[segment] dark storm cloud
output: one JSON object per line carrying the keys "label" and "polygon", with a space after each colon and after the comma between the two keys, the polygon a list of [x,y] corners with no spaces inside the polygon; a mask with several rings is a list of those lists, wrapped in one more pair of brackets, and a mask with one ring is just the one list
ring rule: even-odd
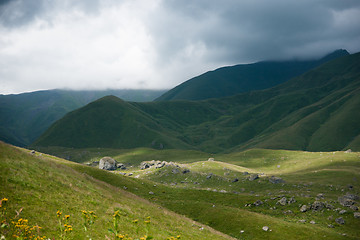
{"label": "dark storm cloud", "polygon": [[0,2],[0,93],[26,91],[37,89],[66,87],[79,89],[84,88],[170,88],[196,75],[221,66],[265,60],[277,60],[293,58],[318,58],[337,49],[346,49],[352,53],[360,51],[360,0],[235,0],[121,0],[8,0]]}
{"label": "dark storm cloud", "polygon": [[[202,41],[208,49],[215,51],[214,57],[227,61],[242,61],[296,57],[316,57],[338,48],[348,47],[352,50],[359,50],[359,46],[354,39],[359,40],[360,36],[360,9],[360,1],[310,1],[306,0],[302,1],[279,0],[275,1],[233,1],[227,0],[219,2],[206,0],[194,1],[173,1],[164,1],[164,8],[168,15],[160,15],[160,20],[156,23],[156,27],[162,30],[168,29],[164,35],[158,30],[159,35],[163,38],[163,50],[172,54],[190,41],[194,42]],[[341,14],[349,15],[349,22],[338,23]],[[170,36],[166,33],[170,31]]]}

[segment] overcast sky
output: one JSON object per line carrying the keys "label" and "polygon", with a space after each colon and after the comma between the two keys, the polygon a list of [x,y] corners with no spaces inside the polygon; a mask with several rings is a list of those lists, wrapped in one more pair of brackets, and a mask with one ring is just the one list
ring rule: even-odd
{"label": "overcast sky", "polygon": [[0,94],[18,93],[43,89],[66,88],[77,89],[136,88],[165,89],[171,88],[188,79],[207,71],[223,66],[267,60],[299,59],[318,58],[336,49],[346,49],[351,53],[360,52],[360,0],[181,0],[0,0]]}

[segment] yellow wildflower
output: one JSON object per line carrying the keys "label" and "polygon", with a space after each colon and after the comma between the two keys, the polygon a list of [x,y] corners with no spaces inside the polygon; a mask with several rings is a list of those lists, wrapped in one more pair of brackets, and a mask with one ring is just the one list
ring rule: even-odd
{"label": "yellow wildflower", "polygon": [[62,213],[59,209],[57,212],[57,217],[60,218],[62,214]]}

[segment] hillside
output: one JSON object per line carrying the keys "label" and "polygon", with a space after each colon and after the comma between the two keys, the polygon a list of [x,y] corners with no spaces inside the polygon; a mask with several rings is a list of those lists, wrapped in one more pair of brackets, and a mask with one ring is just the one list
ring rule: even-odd
{"label": "hillside", "polygon": [[78,148],[87,147],[133,148],[140,147],[195,149],[209,152],[236,151],[251,148],[265,148],[322,151],[345,150],[349,148],[360,151],[360,124],[359,120],[360,96],[360,52],[334,60],[276,87],[264,90],[249,92],[230,97],[200,101],[165,101],[142,103],[124,102],[114,97],[106,97],[70,113],[57,122],[42,135],[32,146],[41,147],[57,146]]}
{"label": "hillside", "polygon": [[[158,231],[158,226],[164,226],[162,236],[157,235],[154,239],[165,239],[168,229],[174,229],[173,220],[179,221],[177,234],[181,234],[181,239],[198,239],[197,234],[204,234],[199,222],[238,239],[272,239],[276,240],[301,239],[358,239],[360,235],[359,227],[360,219],[356,217],[359,211],[355,209],[359,206],[359,180],[360,156],[358,152],[310,152],[255,149],[227,154],[209,154],[197,151],[140,149],[127,150],[95,148],[91,149],[69,149],[63,149],[73,160],[90,164],[104,156],[110,156],[127,166],[126,170],[105,171],[98,169],[96,164],[92,167],[73,163],[39,153],[29,156],[29,151],[25,154],[32,165],[23,160],[24,155],[15,155],[19,162],[15,161],[13,169],[20,171],[20,176],[12,171],[0,175],[8,177],[8,186],[16,192],[22,192],[21,202],[26,202],[27,196],[37,196],[31,204],[37,204],[37,198],[45,194],[50,198],[41,201],[55,204],[50,212],[56,211],[61,202],[74,202],[74,207],[78,198],[84,198],[81,208],[91,209],[104,214],[105,222],[96,222],[93,226],[109,226],[107,220],[112,214],[112,201],[116,201],[127,215],[122,216],[122,231],[133,235],[134,227],[131,222],[135,218],[142,219],[151,213],[151,230]],[[140,163],[144,161],[151,162],[152,158],[168,162],[166,166],[140,169]],[[193,225],[182,224],[176,216],[168,214],[166,208],[194,220]],[[57,188],[60,179],[62,188],[67,187],[59,200],[49,200],[58,197],[59,191],[53,195],[51,190]],[[76,219],[76,208],[66,205],[62,211],[72,213],[71,218]],[[353,205],[345,207],[341,199],[345,196],[354,199]],[[149,205],[138,205],[139,197],[147,199],[144,203]],[[127,203],[127,195],[132,196],[133,202]],[[12,156],[9,152],[2,153],[0,156]],[[77,224],[74,228],[81,233],[81,228]],[[202,235],[204,240],[215,236]],[[92,182],[103,187],[98,189]],[[82,192],[88,192],[89,196],[84,196]],[[268,231],[263,230],[264,225],[268,227]],[[45,182],[49,177],[54,178],[50,181]],[[42,189],[44,193],[39,193],[37,189]],[[185,235],[182,230],[190,231]],[[67,175],[67,171],[71,172],[71,176]],[[111,193],[103,193],[109,189]],[[104,212],[103,208],[111,209]],[[24,213],[30,208],[24,208]],[[58,171],[62,174],[59,179]],[[2,157],[0,163],[5,162]],[[116,193],[121,193],[120,198]],[[25,190],[31,188],[31,192]]]}
{"label": "hillside", "polygon": [[225,67],[210,71],[186,81],[183,83],[168,91],[156,99],[156,101],[173,100],[199,100],[212,98],[216,98],[235,95],[240,93],[269,88],[285,82],[293,77],[298,76],[326,62],[350,54],[345,50],[338,50],[318,60],[300,61],[267,61],[248,64],[243,64]]}
{"label": "hillside", "polygon": [[[61,159],[39,153],[33,154],[23,149],[19,149],[0,142],[0,180],[4,184],[0,184],[0,200],[6,198],[8,202],[0,201],[0,218],[2,225],[0,229],[0,235],[10,236],[13,234],[23,238],[27,237],[25,230],[26,226],[41,226],[39,236],[46,236],[51,239],[121,239],[120,235],[137,239],[146,235],[158,239],[167,239],[171,237],[185,239],[231,239],[231,238],[212,229],[161,207],[157,204],[152,203],[129,192],[120,187],[113,186],[76,170],[79,165]],[[115,176],[118,182],[129,185],[137,185],[144,193],[150,185],[143,186],[140,181],[131,180],[119,175],[115,175],[98,169],[97,174],[105,178]],[[84,215],[82,211],[93,211],[97,216],[93,223],[87,222],[87,230],[84,230]],[[65,222],[64,215],[70,215],[67,223],[71,225],[72,231],[59,231],[59,221]],[[16,228],[10,221],[23,223]],[[108,230],[118,231],[118,237]],[[116,227],[114,223],[116,210],[119,214],[116,218]],[[57,211],[61,211],[62,215],[57,218]],[[5,239],[18,239],[13,236]],[[37,235],[35,229],[32,236]],[[27,222],[19,219],[29,220]]]}
{"label": "hillside", "polygon": [[0,140],[19,146],[24,146],[28,145],[41,135],[48,127],[67,113],[99,98],[111,94],[126,100],[133,101],[151,101],[165,91],[145,90],[117,90],[95,91],[82,91],[60,90],[47,90],[43,91],[11,95],[0,95]]}

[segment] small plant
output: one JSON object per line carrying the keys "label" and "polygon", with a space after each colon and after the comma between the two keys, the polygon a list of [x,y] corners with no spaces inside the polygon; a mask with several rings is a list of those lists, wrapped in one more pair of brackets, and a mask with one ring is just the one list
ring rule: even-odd
{"label": "small plant", "polygon": [[96,214],[92,211],[81,210],[82,213],[83,221],[84,230],[87,234],[87,238],[92,239],[90,233],[90,231],[88,231],[90,228],[94,223],[96,218],[97,218]]}
{"label": "small plant", "polygon": [[73,229],[72,227],[69,223],[70,215],[65,215],[62,219],[62,213],[59,209],[57,212],[57,216],[59,223],[60,239],[66,239],[66,236],[71,233]]}
{"label": "small plant", "polygon": [[0,239],[19,239],[23,240],[27,239],[42,240],[47,238],[44,236],[40,236],[40,231],[41,227],[37,225],[33,226],[29,225],[29,221],[24,218],[20,218],[20,213],[21,215],[22,209],[16,212],[18,213],[13,218],[9,217],[7,212],[6,207],[8,200],[7,198],[2,198],[0,202],[0,210],[1,214],[0,219],[1,223],[0,227],[1,231]]}

